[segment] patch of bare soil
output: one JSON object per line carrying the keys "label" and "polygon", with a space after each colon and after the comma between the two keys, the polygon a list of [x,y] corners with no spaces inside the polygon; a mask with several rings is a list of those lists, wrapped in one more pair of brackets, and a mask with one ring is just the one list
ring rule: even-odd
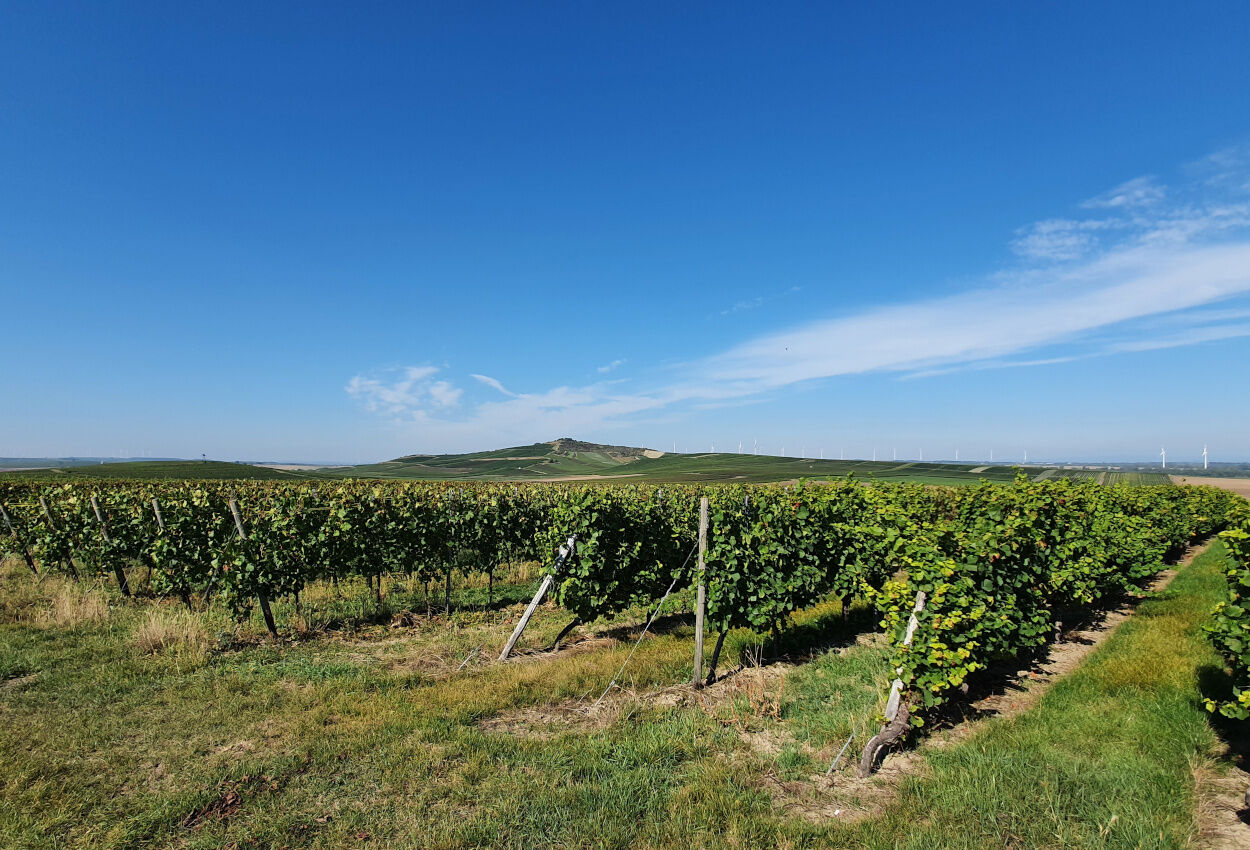
{"label": "patch of bare soil", "polygon": [[575,703],[564,703],[539,707],[527,707],[501,713],[480,722],[478,727],[485,731],[501,733],[538,740],[546,740],[567,731],[575,729],[601,725],[594,722],[588,713]]}
{"label": "patch of bare soil", "polygon": [[[904,778],[924,775],[926,770],[925,753],[949,747],[973,737],[983,729],[985,721],[992,717],[1011,717],[1032,709],[1055,682],[1076,668],[1126,620],[1143,597],[1131,600],[1078,630],[1067,632],[1051,646],[1044,660],[1010,678],[1002,689],[972,702],[966,716],[972,718],[935,731],[913,748],[888,753],[876,773],[864,779],[852,774],[864,742],[856,740],[844,755],[838,772],[830,776],[814,775],[800,781],[784,782],[771,775],[764,778],[777,806],[817,822],[832,817],[851,822],[878,815],[894,799]],[[1158,574],[1147,589],[1152,593],[1165,589],[1177,573],[1177,569],[1169,569]],[[1209,545],[1202,543],[1189,549],[1177,567],[1187,565]]]}
{"label": "patch of bare soil", "polygon": [[1250,791],[1250,773],[1236,766],[1221,771],[1208,762],[1194,769],[1195,782],[1198,790],[1198,811],[1199,845],[1210,850],[1250,850],[1250,803],[1246,798]]}
{"label": "patch of bare soil", "polygon": [[1250,499],[1250,478],[1209,477],[1203,476],[1186,477],[1174,475],[1170,477],[1175,484],[1206,485],[1228,490]]}
{"label": "patch of bare soil", "polygon": [[38,672],[6,679],[0,683],[0,693],[11,691],[18,691],[35,682],[38,677]]}
{"label": "patch of bare soil", "polygon": [[573,634],[562,641],[559,650],[553,650],[546,648],[534,648],[515,650],[504,663],[506,663],[543,658],[560,657],[594,651],[618,645],[619,641],[613,638],[604,636],[586,636]]}

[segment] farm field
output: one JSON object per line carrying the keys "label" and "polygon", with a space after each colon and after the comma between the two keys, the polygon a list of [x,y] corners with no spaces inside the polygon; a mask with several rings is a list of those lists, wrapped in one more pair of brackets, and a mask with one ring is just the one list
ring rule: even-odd
{"label": "farm field", "polygon": [[[1009,831],[1018,846],[1186,846],[1207,829],[1198,804],[1234,775],[1201,700],[1236,715],[1230,680],[1202,630],[1225,591],[1226,548],[1215,542],[1155,598],[1141,595],[1169,559],[1243,515],[1244,502],[1220,489],[1023,480],[950,489],[912,484],[565,486],[402,482],[11,482],[0,485],[8,557],[0,575],[0,834],[15,847],[425,846],[652,847],[985,846]],[[691,686],[698,581],[707,591],[701,690]],[[537,586],[553,588],[507,660],[499,654]],[[697,528],[706,534],[702,569],[693,564]],[[1138,612],[1087,655],[1137,605]],[[1244,562],[1241,537],[1226,538]]]}
{"label": "farm field", "polygon": [[[1163,597],[1149,601],[1090,659],[1022,713],[963,723],[895,759],[907,773],[856,781],[844,764],[829,782],[822,775],[848,733],[868,731],[889,661],[881,644],[857,637],[872,617],[859,607],[845,624],[835,603],[796,616],[797,635],[761,667],[748,667],[761,637],[742,630],[731,638],[732,675],[701,693],[677,685],[689,672],[690,626],[686,618],[669,619],[642,643],[621,683],[597,709],[592,703],[624,662],[647,612],[636,609],[587,629],[557,654],[547,651],[565,617],[541,608],[516,660],[498,664],[480,653],[461,670],[458,666],[482,640],[497,649],[533,583],[500,584],[508,606],[475,611],[479,597],[466,593],[452,616],[425,619],[420,593],[396,583],[378,607],[364,583],[308,593],[305,628],[273,644],[255,619],[238,631],[214,609],[182,620],[176,604],[130,604],[106,590],[78,590],[51,579],[37,585],[12,558],[6,566],[0,603],[0,749],[5,765],[0,831],[9,847],[435,846],[688,847],[968,847],[998,844],[1006,830],[1017,846],[1185,847],[1199,839],[1197,776],[1218,776],[1229,769],[1199,701],[1197,672],[1214,663],[1199,627],[1222,588],[1223,552],[1217,545],[1181,573]],[[153,620],[168,623],[165,647],[151,654],[140,641]],[[277,612],[286,631],[296,615],[284,604]]]}
{"label": "farm field", "polygon": [[954,486],[989,482],[1010,482],[1020,473],[1036,479],[1065,478],[1113,483],[1161,484],[1171,480],[1165,473],[1063,469],[1055,467],[901,461],[831,460],[730,453],[672,454],[636,448],[585,443],[566,440],[467,454],[411,456],[373,464],[339,467],[283,469],[270,466],[214,461],[140,461],[7,471],[0,467],[0,479],[21,480],[278,480],[367,479],[371,480],[609,482],[696,484],[703,483],[765,483],[853,476],[860,480]]}
{"label": "farm field", "polygon": [[108,463],[46,469],[32,469],[16,471],[6,471],[0,467],[0,479],[21,480],[178,480],[301,480],[312,476],[302,471],[286,471],[260,466],[213,461],[197,461],[175,460],[171,461],[138,461],[119,463]]}
{"label": "farm field", "polygon": [[1196,483],[1202,485],[1216,487],[1234,492],[1243,497],[1250,498],[1250,478],[1239,478],[1205,477],[1191,478],[1187,476],[1175,475],[1171,477],[1173,482],[1179,484],[1192,484]]}

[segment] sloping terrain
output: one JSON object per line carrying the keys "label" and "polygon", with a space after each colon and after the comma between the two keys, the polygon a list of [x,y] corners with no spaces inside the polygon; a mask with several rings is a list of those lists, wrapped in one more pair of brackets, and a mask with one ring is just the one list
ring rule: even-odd
{"label": "sloping terrain", "polygon": [[140,479],[144,480],[163,479],[191,480],[276,479],[299,479],[317,476],[302,472],[291,472],[249,464],[212,461],[175,460],[171,461],[142,461],[99,464],[50,469],[35,469],[0,473],[15,477],[33,477],[42,479],[63,480],[90,478],[111,479]]}
{"label": "sloping terrain", "polygon": [[641,448],[595,444],[564,438],[549,442],[474,453],[438,455],[411,455],[380,463],[324,469],[320,472],[341,477],[422,479],[427,480],[479,480],[552,481],[625,479],[652,482],[765,482],[807,478],[841,477],[850,474],[869,479],[948,484],[972,483],[980,480],[1010,481],[1016,473],[1016,467],[966,464],[852,460],[848,461],[724,453],[675,454]]}

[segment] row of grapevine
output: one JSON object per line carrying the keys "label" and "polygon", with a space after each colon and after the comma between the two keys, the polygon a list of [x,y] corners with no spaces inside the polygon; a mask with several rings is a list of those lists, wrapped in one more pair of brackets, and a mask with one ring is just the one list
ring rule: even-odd
{"label": "row of grapevine", "polygon": [[[510,556],[543,560],[550,570],[559,543],[576,532],[579,544],[556,578],[556,600],[583,621],[655,601],[670,587],[692,584],[697,498],[707,494],[712,506],[707,569],[707,622],[722,633],[729,628],[783,629],[792,612],[829,596],[866,598],[876,605],[897,648],[895,663],[914,724],[989,661],[1038,646],[1052,633],[1056,610],[1089,604],[1136,585],[1194,536],[1221,528],[1233,496],[1209,488],[1102,486],[1087,481],[1020,482],[955,489],[846,482],[789,486],[516,485],[397,482],[246,483],[0,484],[0,498],[15,526],[3,546],[31,551],[44,566],[117,576],[124,561],[147,563],[157,592],[187,598],[195,594],[220,596],[242,613],[258,602],[298,595],[309,581],[400,574],[434,583],[467,561],[486,571]],[[911,646],[902,641],[917,592],[927,596]]]}
{"label": "row of grapevine", "polygon": [[504,558],[533,558],[539,524],[546,521],[550,491],[501,485],[469,487],[353,482],[311,485],[258,482],[230,484],[145,482],[103,485],[80,483],[48,486],[0,485],[0,500],[14,529],[0,540],[0,548],[31,556],[45,566],[78,576],[115,575],[126,593],[124,566],[135,562],[149,566],[153,591],[189,600],[192,595],[220,596],[241,615],[259,602],[272,631],[268,600],[298,596],[309,581],[400,574],[430,582],[449,576],[455,566],[468,562],[488,573]]}
{"label": "row of grapevine", "polygon": [[[881,733],[897,739],[910,726],[918,726],[977,670],[1044,645],[1055,633],[1057,616],[1066,609],[1081,609],[1136,588],[1193,539],[1221,529],[1240,498],[1212,488],[1105,486],[1059,481],[999,486],[982,486],[949,492],[954,515],[917,530],[907,570],[885,583],[875,599],[892,642],[901,709]],[[861,770],[866,772],[874,755],[867,747]]]}
{"label": "row of grapevine", "polygon": [[1208,710],[1239,720],[1250,718],[1250,508],[1244,507],[1231,518],[1229,529],[1220,534],[1230,555],[1231,563],[1227,571],[1228,591],[1227,599],[1219,603],[1213,611],[1213,620],[1208,629],[1209,637],[1232,671],[1233,677],[1231,698],[1224,699],[1207,698],[1206,704]]}

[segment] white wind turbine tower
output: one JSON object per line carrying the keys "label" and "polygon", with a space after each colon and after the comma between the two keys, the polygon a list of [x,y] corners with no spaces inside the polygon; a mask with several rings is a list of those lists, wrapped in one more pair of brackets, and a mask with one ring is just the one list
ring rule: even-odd
{"label": "white wind turbine tower", "polygon": [[1023,452],[1023,463],[1027,464],[1028,462],[1028,453],[1026,448]]}
{"label": "white wind turbine tower", "polygon": [[923,462],[923,448],[920,448],[919,453],[919,461]]}
{"label": "white wind turbine tower", "polygon": [[743,444],[741,440],[740,440],[738,448],[738,454],[741,455],[742,453]]}
{"label": "white wind turbine tower", "polygon": [[754,438],[753,449],[753,455],[758,455],[758,438]]}
{"label": "white wind turbine tower", "polygon": [[877,450],[874,446],[872,454],[872,459],[875,463],[876,462],[877,458]]}
{"label": "white wind turbine tower", "polygon": [[897,462],[897,450],[895,447],[893,450],[893,460]]}
{"label": "white wind turbine tower", "polygon": [[955,462],[959,462],[959,451],[957,447],[955,450]]}
{"label": "white wind turbine tower", "polygon": [[1160,453],[1162,461],[1162,469],[1166,469],[1166,451],[1165,447],[1161,447],[1161,451]]}
{"label": "white wind turbine tower", "polygon": [[1205,443],[1202,454],[1203,459],[1204,469],[1205,471],[1208,467],[1208,453],[1207,446]]}

